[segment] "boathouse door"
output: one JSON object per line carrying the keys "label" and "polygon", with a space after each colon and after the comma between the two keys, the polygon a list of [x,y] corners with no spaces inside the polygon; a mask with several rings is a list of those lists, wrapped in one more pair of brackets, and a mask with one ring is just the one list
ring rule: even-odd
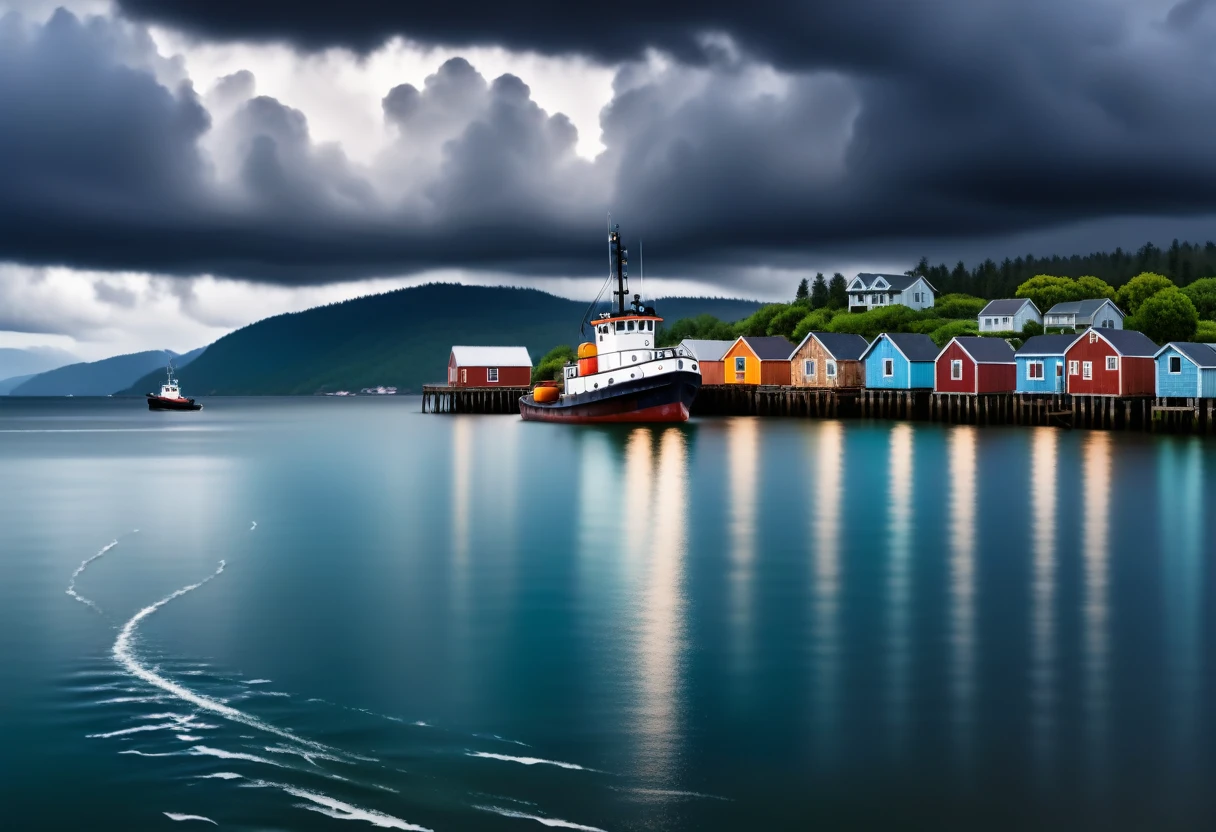
{"label": "boathouse door", "polygon": [[467,368],[462,368],[460,372],[461,374],[461,385],[467,385]]}

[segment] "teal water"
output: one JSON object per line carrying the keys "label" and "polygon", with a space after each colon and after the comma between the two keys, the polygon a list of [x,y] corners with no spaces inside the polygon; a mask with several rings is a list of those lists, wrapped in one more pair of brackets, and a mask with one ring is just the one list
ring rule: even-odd
{"label": "teal water", "polygon": [[228,829],[677,830],[928,828],[1196,829],[1216,822],[1212,555],[1216,441],[1083,432],[804,420],[700,419],[681,427],[604,429],[522,423],[514,417],[420,415],[416,399],[211,400],[200,414],[156,414],[125,400],[0,400],[0,803],[4,828],[112,830],[211,827],[197,815]]}

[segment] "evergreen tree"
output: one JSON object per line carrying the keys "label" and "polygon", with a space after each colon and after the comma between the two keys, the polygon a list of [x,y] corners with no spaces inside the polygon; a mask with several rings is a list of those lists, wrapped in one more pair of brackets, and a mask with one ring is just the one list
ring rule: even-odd
{"label": "evergreen tree", "polygon": [[819,309],[828,305],[830,300],[829,288],[823,273],[817,273],[810,291],[810,302],[812,309]]}
{"label": "evergreen tree", "polygon": [[808,279],[804,277],[800,282],[796,291],[795,299],[795,303],[806,301],[808,301],[810,296]]}
{"label": "evergreen tree", "polygon": [[848,303],[847,283],[842,273],[836,272],[830,280],[828,287],[829,295],[829,304],[832,308],[847,309]]}

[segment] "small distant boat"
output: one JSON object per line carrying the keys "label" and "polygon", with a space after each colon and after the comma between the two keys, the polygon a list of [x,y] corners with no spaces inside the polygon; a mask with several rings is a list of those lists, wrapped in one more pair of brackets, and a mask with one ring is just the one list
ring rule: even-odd
{"label": "small distant boat", "polygon": [[172,361],[167,368],[168,381],[161,386],[159,395],[147,393],[146,396],[150,410],[193,411],[201,410],[203,406],[195,402],[194,398],[187,398],[182,395],[179,385],[173,375]]}

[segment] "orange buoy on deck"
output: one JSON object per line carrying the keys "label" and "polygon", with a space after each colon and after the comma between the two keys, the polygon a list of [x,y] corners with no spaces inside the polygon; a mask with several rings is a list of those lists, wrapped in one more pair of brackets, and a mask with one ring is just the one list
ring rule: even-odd
{"label": "orange buoy on deck", "polygon": [[558,400],[560,392],[556,386],[538,386],[533,389],[533,399],[538,403],[552,403]]}
{"label": "orange buoy on deck", "polygon": [[598,351],[595,343],[589,342],[584,342],[579,345],[578,350],[578,371],[580,376],[585,376],[594,374],[598,372]]}

